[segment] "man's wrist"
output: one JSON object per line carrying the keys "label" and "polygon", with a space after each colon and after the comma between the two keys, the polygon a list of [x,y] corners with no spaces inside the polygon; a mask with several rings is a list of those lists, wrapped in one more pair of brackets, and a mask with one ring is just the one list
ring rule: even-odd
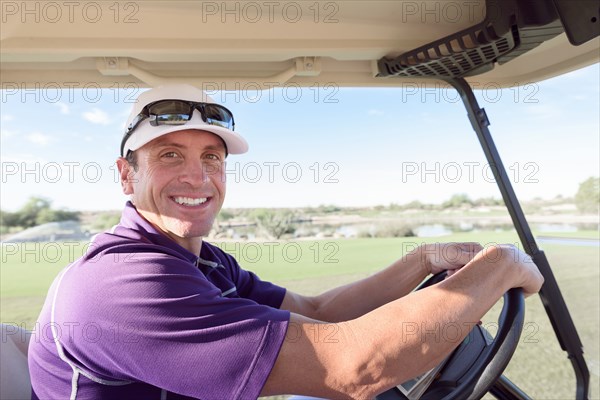
{"label": "man's wrist", "polygon": [[477,257],[479,262],[483,262],[489,266],[491,272],[499,272],[501,278],[496,280],[499,286],[505,286],[505,290],[518,286],[515,282],[518,282],[521,276],[519,269],[515,268],[513,260],[515,253],[513,248],[509,245],[494,245],[486,248],[480,253],[480,257]]}
{"label": "man's wrist", "polygon": [[432,273],[432,267],[427,246],[427,244],[423,244],[413,251],[415,257],[416,257],[418,269],[419,268],[425,277]]}

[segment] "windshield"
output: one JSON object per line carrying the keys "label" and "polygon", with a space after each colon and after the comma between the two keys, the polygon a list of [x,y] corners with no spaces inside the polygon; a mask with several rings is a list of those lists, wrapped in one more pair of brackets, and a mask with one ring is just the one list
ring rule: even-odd
{"label": "windshield", "polygon": [[[210,91],[211,96],[234,113],[236,130],[248,140],[251,150],[242,156],[230,155],[226,161],[227,198],[209,240],[231,253],[245,267],[274,282],[304,294],[313,294],[369,274],[423,242],[456,241],[505,242],[519,244],[488,165],[456,92],[446,87],[426,88],[406,80],[399,88],[341,88],[335,83],[303,87],[292,85],[257,92],[254,85],[238,91]],[[34,90],[7,85],[1,92],[2,221],[1,322],[33,329],[48,288],[57,272],[82,254],[91,236],[114,225],[127,198],[121,192],[115,161],[133,99],[144,89],[134,84],[102,89],[92,83],[82,89],[57,90],[55,85],[40,85]],[[503,89],[494,84],[474,85],[478,99],[491,120],[491,130],[507,171],[541,248],[545,249],[583,342],[592,378],[592,394],[599,393],[599,269],[598,172],[600,168],[599,65],[595,65],[551,80]],[[529,300],[522,340],[506,374],[534,398],[571,398],[574,378],[568,362],[559,347],[538,297]],[[552,382],[538,380],[537,366]],[[484,321],[491,332],[494,328],[492,319]],[[76,227],[63,222],[77,220]]]}

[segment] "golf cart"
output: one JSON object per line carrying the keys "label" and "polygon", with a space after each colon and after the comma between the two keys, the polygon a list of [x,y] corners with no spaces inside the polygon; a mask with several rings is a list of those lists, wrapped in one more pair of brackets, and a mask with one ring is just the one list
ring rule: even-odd
{"label": "golf cart", "polygon": [[[146,87],[168,82],[192,83],[207,89],[234,90],[290,85],[306,86],[395,87],[409,81],[425,87],[442,82],[458,91],[486,156],[523,247],[543,273],[546,283],[539,294],[558,340],[573,366],[576,379],[575,398],[586,399],[589,395],[589,373],[578,334],[546,256],[537,245],[490,134],[488,117],[474,96],[470,82],[493,83],[501,88],[544,79],[596,63],[599,57],[599,4],[593,0],[479,0],[464,2],[364,1],[338,2],[228,2],[152,1],[101,3],[95,2],[2,2],[2,43],[1,78],[4,91],[68,87],[85,87],[91,83],[108,88]],[[506,293],[497,335],[491,341],[479,326],[446,362],[421,398],[479,398],[488,392],[499,399],[528,399],[528,395],[501,374],[515,350],[523,324],[524,302],[518,289]],[[399,387],[379,395],[380,400],[407,398]]]}

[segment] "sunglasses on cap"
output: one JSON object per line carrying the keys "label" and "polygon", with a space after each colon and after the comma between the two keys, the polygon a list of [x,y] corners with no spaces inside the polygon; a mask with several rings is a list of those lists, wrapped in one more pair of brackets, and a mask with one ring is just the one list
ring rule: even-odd
{"label": "sunglasses on cap", "polygon": [[151,126],[175,125],[185,125],[191,120],[194,110],[199,110],[202,119],[205,123],[229,129],[233,131],[235,126],[232,112],[222,105],[211,103],[187,101],[183,100],[160,100],[148,104],[142,110],[133,120],[126,130],[121,145],[121,153],[122,153],[126,142],[133,133],[135,129],[143,120],[148,119]]}

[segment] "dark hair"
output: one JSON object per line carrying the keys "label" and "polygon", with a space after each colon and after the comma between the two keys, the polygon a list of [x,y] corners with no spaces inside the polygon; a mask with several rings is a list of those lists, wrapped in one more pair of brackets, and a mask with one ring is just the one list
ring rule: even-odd
{"label": "dark hair", "polygon": [[137,155],[135,151],[131,151],[130,149],[125,157],[126,160],[133,169],[137,172],[138,168],[138,166]]}

